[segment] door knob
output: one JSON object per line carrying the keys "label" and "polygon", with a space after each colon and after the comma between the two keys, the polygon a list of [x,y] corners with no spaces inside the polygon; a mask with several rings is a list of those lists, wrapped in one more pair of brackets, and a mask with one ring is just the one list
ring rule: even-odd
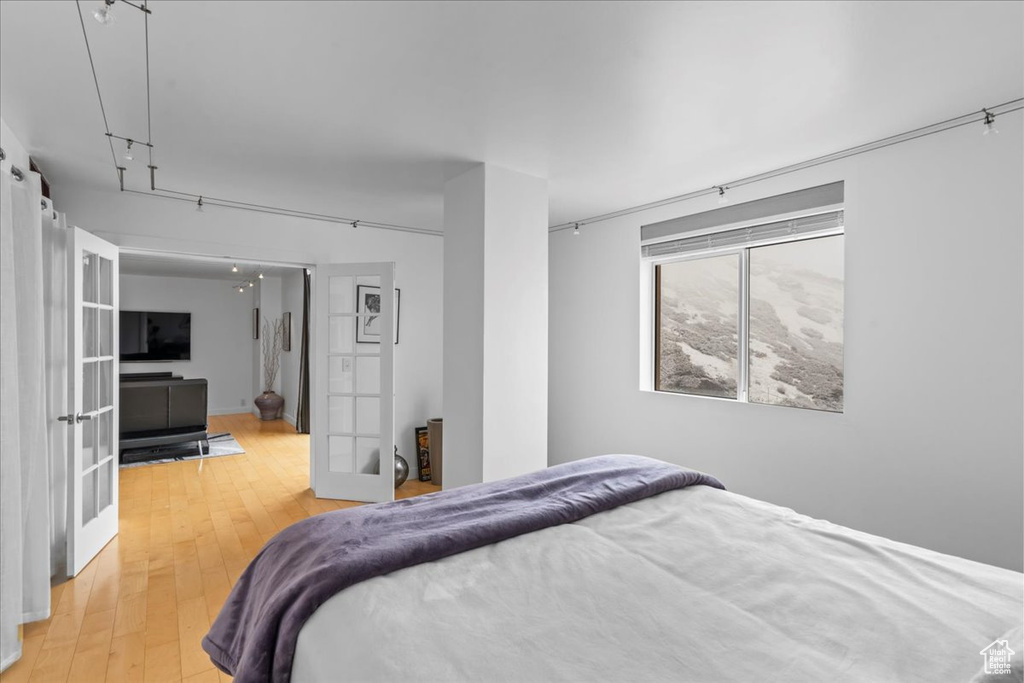
{"label": "door knob", "polygon": [[76,421],[80,423],[83,421],[92,419],[92,415],[79,413],[76,418]]}

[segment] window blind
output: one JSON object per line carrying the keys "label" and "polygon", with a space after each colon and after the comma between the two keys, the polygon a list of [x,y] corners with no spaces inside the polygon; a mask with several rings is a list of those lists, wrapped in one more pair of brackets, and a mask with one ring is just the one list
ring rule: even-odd
{"label": "window blind", "polygon": [[797,218],[775,221],[753,226],[694,236],[687,236],[642,246],[642,257],[647,258],[657,258],[682,255],[703,251],[725,249],[739,247],[750,247],[779,242],[840,233],[843,228],[843,210],[836,210]]}
{"label": "window blind", "polygon": [[748,225],[761,221],[765,222],[795,215],[807,215],[841,207],[844,201],[844,181],[836,182],[727,206],[642,226],[641,231],[641,240],[644,244],[680,238],[687,234],[704,233],[741,224]]}

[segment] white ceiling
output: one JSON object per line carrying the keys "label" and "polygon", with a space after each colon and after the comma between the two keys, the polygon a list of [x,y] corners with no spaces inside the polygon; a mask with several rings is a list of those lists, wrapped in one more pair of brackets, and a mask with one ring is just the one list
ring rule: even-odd
{"label": "white ceiling", "polygon": [[[122,251],[119,257],[119,270],[121,275],[138,275],[193,278],[223,280],[230,283],[239,283],[256,279],[259,273],[263,273],[265,277],[280,277],[287,273],[296,271],[293,267],[270,265],[239,261],[233,261],[152,253],[134,253]],[[232,266],[236,266],[240,272],[232,272]]]}
{"label": "white ceiling", "polygon": [[[1024,3],[1018,2],[200,2],[151,0],[152,133],[161,186],[176,190],[426,228],[441,228],[443,182],[475,162],[487,162],[549,179],[552,225],[700,189],[1018,98],[1024,90]],[[56,189],[68,185],[117,187],[74,2],[0,2],[0,114],[40,162]],[[146,138],[145,80],[142,14],[118,2],[116,24],[102,27],[90,17],[99,0],[82,4],[111,130],[127,137]],[[137,158],[128,171],[129,187],[146,188],[145,164]]]}

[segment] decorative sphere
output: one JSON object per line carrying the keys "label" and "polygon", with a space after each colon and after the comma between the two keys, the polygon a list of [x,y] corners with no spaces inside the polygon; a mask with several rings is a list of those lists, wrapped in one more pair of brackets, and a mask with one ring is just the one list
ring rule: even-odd
{"label": "decorative sphere", "polygon": [[[397,453],[397,446],[394,458],[394,480],[396,489],[407,481],[409,474],[409,466],[406,460]],[[379,461],[374,468],[374,474],[380,474],[380,466]]]}
{"label": "decorative sphere", "polygon": [[409,466],[406,460],[401,455],[395,454],[395,472],[394,476],[395,480],[395,489],[399,488],[408,479],[409,473]]}

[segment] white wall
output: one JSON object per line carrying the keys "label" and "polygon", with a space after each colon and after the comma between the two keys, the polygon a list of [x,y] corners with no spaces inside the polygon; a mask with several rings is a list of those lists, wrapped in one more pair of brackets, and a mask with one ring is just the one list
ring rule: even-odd
{"label": "white wall", "polygon": [[492,166],[486,166],[486,228],[484,254],[486,261],[483,284],[485,289],[485,309],[482,321],[484,357],[483,393],[484,399],[483,482],[523,474],[544,468],[547,462],[548,306],[548,193],[546,180]]}
{"label": "white wall", "polygon": [[641,453],[719,475],[729,489],[837,523],[971,559],[1017,569],[1022,567],[1022,470],[1024,466],[1024,373],[1022,359],[1024,319],[1022,113],[1000,116],[998,136],[982,136],[979,123],[734,190],[730,199],[740,202],[837,180],[846,181],[845,414],[835,414],[639,391],[639,226],[717,207],[715,197],[706,197],[584,227],[579,237],[566,230],[552,236],[550,258],[550,413],[549,460],[552,464],[608,452]]}
{"label": "white wall", "polygon": [[[322,222],[207,206],[201,214],[189,203],[109,191],[96,191],[80,187],[57,187],[57,204],[75,224],[119,245],[174,252],[228,257],[240,260],[315,264],[390,261],[396,262],[396,284],[401,290],[400,342],[396,347],[396,444],[415,471],[414,428],[441,414],[442,349],[442,239],[434,236],[352,227]],[[298,339],[293,335],[293,354],[297,355]],[[295,330],[300,321],[292,310]],[[290,413],[294,408],[294,401],[284,409]]]}
{"label": "white wall", "polygon": [[228,281],[180,277],[160,277],[137,275],[122,275],[120,288],[121,310],[190,312],[192,316],[191,328],[192,338],[191,360],[148,363],[134,362],[120,364],[121,373],[158,372],[172,372],[187,378],[206,378],[208,382],[208,413],[212,415],[247,412],[252,407],[252,353],[251,325],[252,295],[233,290]]}
{"label": "white wall", "polygon": [[28,153],[22,144],[3,120],[4,119],[0,119],[0,145],[4,150],[10,163],[22,169],[23,171],[28,172],[30,160]]}
{"label": "white wall", "polygon": [[444,322],[444,449],[443,486],[448,488],[504,478],[544,468],[547,460],[547,328],[548,204],[545,180],[482,163],[445,184],[445,252],[444,301],[448,313]]}

